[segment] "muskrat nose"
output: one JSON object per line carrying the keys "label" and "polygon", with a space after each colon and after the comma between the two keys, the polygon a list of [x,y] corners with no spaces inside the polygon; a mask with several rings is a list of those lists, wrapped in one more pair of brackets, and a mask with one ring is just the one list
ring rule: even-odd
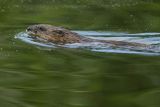
{"label": "muskrat nose", "polygon": [[31,28],[27,28],[26,31],[31,31]]}

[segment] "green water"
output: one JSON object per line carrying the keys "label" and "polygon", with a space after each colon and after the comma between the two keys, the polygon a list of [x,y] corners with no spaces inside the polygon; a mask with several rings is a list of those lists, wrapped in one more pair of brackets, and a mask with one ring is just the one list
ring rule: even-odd
{"label": "green water", "polygon": [[25,30],[28,25],[39,23],[47,23],[59,26],[63,26],[75,30],[115,31],[134,32],[159,32],[160,26],[160,4],[158,0],[78,0],[4,0],[0,0],[0,78],[0,107],[160,107],[160,56],[150,56],[130,54],[120,54],[95,52],[83,49],[79,49],[57,48],[50,50],[25,43],[13,37],[20,32]]}

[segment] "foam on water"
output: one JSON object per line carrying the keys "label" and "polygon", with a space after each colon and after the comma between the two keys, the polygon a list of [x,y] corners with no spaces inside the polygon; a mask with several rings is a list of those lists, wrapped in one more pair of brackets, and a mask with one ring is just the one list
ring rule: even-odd
{"label": "foam on water", "polygon": [[152,45],[156,45],[157,48],[148,50],[149,49],[140,49],[125,47],[117,47],[107,44],[109,45],[107,45],[103,43],[98,42],[86,43],[75,43],[71,44],[59,45],[53,43],[49,43],[44,41],[39,40],[35,40],[35,39],[30,37],[27,33],[23,32],[20,33],[15,36],[16,39],[19,39],[27,43],[35,45],[40,47],[55,48],[59,47],[72,48],[81,48],[88,49],[92,51],[102,52],[117,53],[122,53],[135,54],[152,55],[160,55],[160,45],[159,47],[160,41],[160,36],[159,38],[160,33],[145,33],[129,34],[125,33],[109,32],[105,32],[87,31],[73,31],[81,35],[88,36],[86,37],[102,40],[107,40],[122,41],[131,42],[147,44]]}

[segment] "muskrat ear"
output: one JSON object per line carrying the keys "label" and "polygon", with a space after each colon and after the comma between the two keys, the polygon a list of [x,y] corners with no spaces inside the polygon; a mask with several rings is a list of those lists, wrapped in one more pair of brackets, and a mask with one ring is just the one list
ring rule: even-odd
{"label": "muskrat ear", "polygon": [[61,27],[63,26],[59,27],[63,29],[72,30],[68,27]]}
{"label": "muskrat ear", "polygon": [[61,30],[58,30],[54,31],[54,32],[62,36],[66,33],[65,32]]}

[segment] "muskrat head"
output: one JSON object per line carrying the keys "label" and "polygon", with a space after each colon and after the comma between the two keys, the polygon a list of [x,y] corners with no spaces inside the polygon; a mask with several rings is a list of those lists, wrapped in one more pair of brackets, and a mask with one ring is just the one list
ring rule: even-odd
{"label": "muskrat head", "polygon": [[77,34],[66,29],[61,27],[51,26],[53,25],[41,24],[37,24],[39,25],[35,25],[29,26],[26,30],[26,32],[33,37],[37,37],[42,39],[45,40],[55,43],[63,44],[64,43],[75,43],[81,41],[81,37]]}
{"label": "muskrat head", "polygon": [[46,26],[44,25],[31,25],[33,26],[29,26],[26,30],[26,31],[29,35],[38,36],[42,35],[43,34],[47,33],[47,29],[48,30]]}

